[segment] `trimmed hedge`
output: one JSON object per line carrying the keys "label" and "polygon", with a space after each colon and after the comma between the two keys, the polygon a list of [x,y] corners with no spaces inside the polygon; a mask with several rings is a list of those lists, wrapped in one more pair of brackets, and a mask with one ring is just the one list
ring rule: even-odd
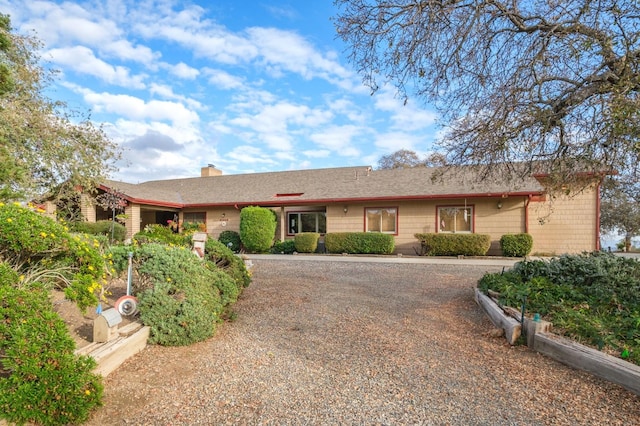
{"label": "trimmed hedge", "polygon": [[295,245],[295,241],[290,239],[291,240],[280,241],[276,241],[272,247],[271,246],[270,252],[274,254],[293,254],[296,250]]}
{"label": "trimmed hedge", "polygon": [[503,255],[509,257],[525,257],[531,252],[533,245],[533,239],[531,235],[526,233],[520,233],[518,234],[506,234],[501,237],[500,241],[500,245]]}
{"label": "trimmed hedge", "polygon": [[307,232],[305,233],[299,233],[295,235],[294,242],[295,250],[300,253],[313,253],[317,250],[318,242],[320,235],[319,233]]}
{"label": "trimmed hedge", "polygon": [[240,213],[240,237],[243,245],[247,251],[254,253],[267,253],[273,244],[276,228],[276,215],[272,210],[256,206],[249,206],[242,209]]}
{"label": "trimmed hedge", "polygon": [[459,234],[437,233],[418,234],[413,235],[421,242],[421,255],[434,256],[456,256],[460,255],[471,256],[484,256],[489,250],[491,243],[490,235],[485,234]]}
{"label": "trimmed hedge", "polygon": [[83,221],[70,224],[71,229],[76,232],[84,233],[92,235],[103,235],[111,239],[112,231],[112,225],[113,227],[113,240],[117,242],[122,242],[126,237],[126,227],[119,223],[108,220],[103,220],[95,222],[87,222]]}
{"label": "trimmed hedge", "polygon": [[347,232],[343,233],[327,233],[325,236],[325,248],[330,253],[368,254],[392,254],[395,248],[395,241],[393,235],[380,233],[356,232]]}

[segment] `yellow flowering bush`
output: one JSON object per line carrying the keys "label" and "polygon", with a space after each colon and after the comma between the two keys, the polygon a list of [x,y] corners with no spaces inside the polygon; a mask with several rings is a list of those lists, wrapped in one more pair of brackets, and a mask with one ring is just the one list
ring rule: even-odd
{"label": "yellow flowering bush", "polygon": [[68,299],[74,301],[83,310],[98,303],[98,296],[102,294],[106,276],[109,271],[98,240],[90,236],[84,235],[70,234],[63,224],[41,214],[36,209],[15,204],[0,204],[0,259],[9,264],[23,278],[16,284],[21,287],[27,287],[39,282],[46,285],[63,288]]}

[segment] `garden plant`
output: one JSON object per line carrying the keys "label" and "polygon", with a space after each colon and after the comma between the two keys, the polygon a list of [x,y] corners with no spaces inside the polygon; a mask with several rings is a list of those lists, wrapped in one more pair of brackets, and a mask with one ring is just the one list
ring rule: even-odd
{"label": "garden plant", "polygon": [[552,322],[554,332],[571,338],[581,343],[593,346],[634,363],[640,365],[640,261],[603,252],[596,252],[577,255],[566,255],[548,260],[519,261],[510,271],[485,275],[479,282],[478,287],[483,293],[492,290],[500,294],[500,304],[519,307],[524,303],[528,315],[539,314],[546,320]]}

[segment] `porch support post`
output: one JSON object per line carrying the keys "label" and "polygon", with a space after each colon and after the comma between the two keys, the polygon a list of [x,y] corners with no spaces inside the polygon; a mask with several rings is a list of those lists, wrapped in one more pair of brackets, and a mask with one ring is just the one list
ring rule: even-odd
{"label": "porch support post", "polygon": [[96,209],[95,202],[93,202],[92,197],[85,193],[80,194],[80,207],[82,215],[84,220],[88,222],[95,223],[96,221]]}
{"label": "porch support post", "polygon": [[139,204],[129,204],[125,207],[126,221],[126,231],[127,229],[126,238],[128,239],[132,238],[136,233],[140,232],[141,214],[140,215],[141,209]]}
{"label": "porch support post", "polygon": [[285,239],[285,228],[287,224],[286,219],[285,210],[284,206],[280,206],[280,242],[283,242]]}

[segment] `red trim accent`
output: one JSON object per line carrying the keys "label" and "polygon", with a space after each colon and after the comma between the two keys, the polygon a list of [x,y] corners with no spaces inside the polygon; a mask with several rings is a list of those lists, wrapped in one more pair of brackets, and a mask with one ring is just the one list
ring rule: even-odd
{"label": "red trim accent", "polygon": [[298,197],[304,194],[305,193],[278,193],[274,195],[276,196],[274,197]]}
{"label": "red trim accent", "polygon": [[528,195],[530,196],[525,200],[525,233],[529,233],[529,205],[533,196],[532,195]]}

